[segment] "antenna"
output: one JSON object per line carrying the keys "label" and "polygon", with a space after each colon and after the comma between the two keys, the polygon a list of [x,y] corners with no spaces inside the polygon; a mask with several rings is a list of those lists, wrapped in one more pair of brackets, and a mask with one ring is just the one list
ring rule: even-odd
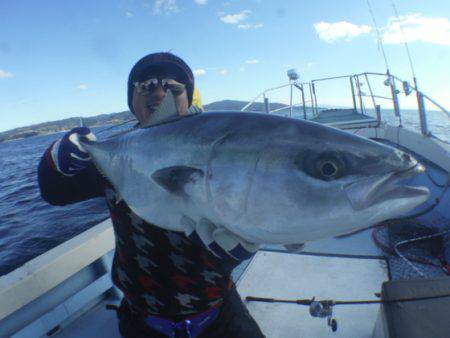
{"label": "antenna", "polygon": [[389,66],[385,52],[382,40],[380,31],[378,26],[369,0],[367,0],[367,2],[368,8],[372,18],[373,23],[376,29],[379,47],[381,49],[382,53],[385,63],[387,70],[388,75],[389,73]]}
{"label": "antenna", "polygon": [[417,84],[415,72],[408,43],[404,31],[400,22],[400,19],[398,11],[396,6],[394,2],[394,0],[391,0],[391,3],[395,13],[398,23],[404,42],[404,43],[407,53],[410,65],[414,83],[417,88]]}

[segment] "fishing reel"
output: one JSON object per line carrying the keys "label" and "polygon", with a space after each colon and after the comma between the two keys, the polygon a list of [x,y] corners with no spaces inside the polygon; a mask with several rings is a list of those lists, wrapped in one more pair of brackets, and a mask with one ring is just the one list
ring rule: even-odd
{"label": "fishing reel", "polygon": [[333,332],[337,332],[337,322],[336,318],[333,318],[333,307],[335,304],[335,302],[331,300],[321,301],[317,301],[313,300],[316,298],[313,298],[309,307],[309,311],[311,315],[311,316],[321,318],[327,318],[327,323]]}

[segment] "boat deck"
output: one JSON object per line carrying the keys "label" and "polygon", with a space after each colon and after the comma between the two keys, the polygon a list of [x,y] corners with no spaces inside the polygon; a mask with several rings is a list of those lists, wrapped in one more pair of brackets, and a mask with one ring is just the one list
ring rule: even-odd
{"label": "boat deck", "polygon": [[109,297],[111,298],[106,298],[71,323],[66,327],[62,328],[51,337],[70,338],[81,338],[79,337],[92,338],[104,337],[113,338],[120,338],[121,336],[118,330],[116,312],[113,310],[107,310],[106,305],[111,304],[118,305],[120,302],[118,298]]}
{"label": "boat deck", "polygon": [[[118,331],[116,315],[115,311],[106,309],[106,304],[118,304],[119,301],[117,297],[110,296],[94,306],[88,311],[71,322],[60,326],[59,330],[52,335],[52,337],[74,338],[83,337],[87,338],[108,337],[114,338],[120,336]],[[343,256],[356,258],[381,258],[379,249],[373,243],[371,239],[371,229],[343,238],[334,238],[307,243],[303,252],[298,254],[308,256],[314,255],[327,256]],[[233,280],[236,282],[241,278],[247,267],[250,261],[248,260],[237,267],[233,273]],[[273,251],[284,251],[282,247],[278,246],[268,246],[264,248]],[[317,266],[317,271],[323,270],[324,266]],[[333,338],[333,333],[330,329],[329,336]],[[303,266],[298,266],[298,271],[302,270]],[[313,324],[317,324],[313,317]],[[292,289],[295,290],[295,285],[292,285]],[[335,296],[341,297],[341,293]],[[341,274],[345,276],[345,271]],[[327,323],[322,323],[324,327]],[[352,278],[348,275],[347,278]]]}
{"label": "boat deck", "polygon": [[353,109],[327,109],[319,112],[317,116],[309,120],[314,122],[333,126],[337,126],[341,127],[345,125],[346,126],[357,127],[358,125],[367,126],[374,126],[378,124],[378,121],[374,118],[364,114],[362,114],[357,111]]}
{"label": "boat deck", "polygon": [[[380,300],[375,294],[380,293],[380,285],[389,279],[384,258],[375,258],[325,255],[293,254],[261,250],[256,255],[253,260],[237,283],[237,288],[242,297],[246,296],[293,300],[301,299],[332,300]],[[371,337],[379,310],[379,304],[368,304],[357,306],[337,306],[333,308],[333,316],[337,324],[337,331],[333,332],[327,323],[327,318],[317,318],[311,316],[309,306],[277,302],[273,303],[253,301],[247,301],[246,305],[249,311],[267,337],[293,338],[304,337],[315,337],[320,338],[333,337],[337,338],[358,337]]]}

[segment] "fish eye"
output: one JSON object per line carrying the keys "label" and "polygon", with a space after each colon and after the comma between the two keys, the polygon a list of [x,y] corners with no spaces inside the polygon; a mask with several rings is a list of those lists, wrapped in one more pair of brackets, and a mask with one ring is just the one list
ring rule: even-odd
{"label": "fish eye", "polygon": [[324,160],[319,162],[318,168],[321,175],[326,179],[331,179],[336,177],[339,172],[339,170],[338,165],[334,162],[330,160]]}
{"label": "fish eye", "polygon": [[345,167],[345,163],[341,157],[337,154],[323,154],[315,160],[315,168],[313,176],[314,176],[322,180],[332,180],[340,178],[344,173]]}
{"label": "fish eye", "polygon": [[338,179],[344,175],[346,171],[346,161],[344,157],[340,154],[335,152],[331,152],[327,151],[318,155],[314,154],[309,154],[298,156],[294,162],[297,168],[301,170],[308,175],[313,177],[324,181],[328,181]]}

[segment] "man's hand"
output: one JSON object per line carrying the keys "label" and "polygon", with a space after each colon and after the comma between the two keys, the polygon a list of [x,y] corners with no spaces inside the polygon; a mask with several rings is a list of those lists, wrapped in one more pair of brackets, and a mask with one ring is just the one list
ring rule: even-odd
{"label": "man's hand", "polygon": [[87,167],[90,163],[91,158],[84,148],[81,145],[79,141],[81,136],[91,140],[96,140],[96,138],[89,128],[85,127],[79,127],[73,129],[62,137],[62,138],[53,145],[51,152],[52,159],[58,171],[66,176],[73,176],[75,175]]}
{"label": "man's hand", "polygon": [[189,221],[185,222],[187,226],[186,232],[189,238],[196,240],[200,240],[207,248],[210,251],[216,256],[222,258],[230,258],[240,261],[250,258],[259,248],[259,244],[250,243],[226,229],[222,227],[218,227],[213,223],[206,219],[202,219],[197,223],[189,219]]}

